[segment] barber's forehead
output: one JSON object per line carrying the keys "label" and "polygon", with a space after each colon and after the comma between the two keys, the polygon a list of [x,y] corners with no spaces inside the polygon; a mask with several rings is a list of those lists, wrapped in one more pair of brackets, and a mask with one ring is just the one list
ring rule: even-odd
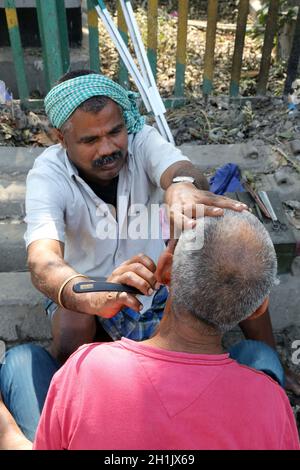
{"label": "barber's forehead", "polygon": [[78,116],[84,122],[87,116],[89,118],[94,118],[96,119],[103,116],[107,119],[116,121],[117,122],[124,122],[124,116],[122,108],[112,100],[109,100],[105,105],[98,110],[94,108],[89,109],[89,107],[85,108],[84,106],[78,106],[69,119],[74,121],[74,116],[77,121]]}

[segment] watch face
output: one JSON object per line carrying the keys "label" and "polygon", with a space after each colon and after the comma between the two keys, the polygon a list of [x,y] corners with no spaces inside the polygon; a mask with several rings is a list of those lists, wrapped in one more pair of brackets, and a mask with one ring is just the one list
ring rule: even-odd
{"label": "watch face", "polygon": [[187,182],[194,183],[195,181],[196,180],[192,177],[186,176],[180,176],[178,177],[174,177],[172,181],[176,183],[177,182]]}

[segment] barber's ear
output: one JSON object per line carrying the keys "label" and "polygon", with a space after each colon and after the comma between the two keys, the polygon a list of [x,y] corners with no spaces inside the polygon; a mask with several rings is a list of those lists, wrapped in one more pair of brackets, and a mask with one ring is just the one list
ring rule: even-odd
{"label": "barber's ear", "polygon": [[246,319],[253,320],[259,317],[265,313],[268,307],[269,303],[269,297],[267,297],[258,309],[254,312],[253,312],[251,316]]}
{"label": "barber's ear", "polygon": [[169,241],[168,245],[164,251],[161,255],[158,261],[155,275],[158,282],[164,285],[169,285],[171,280],[171,275],[173,259],[173,254],[178,240],[173,240],[173,239]]}
{"label": "barber's ear", "polygon": [[62,132],[58,129],[54,128],[53,131],[56,138],[59,142],[65,149],[66,146],[64,136]]}

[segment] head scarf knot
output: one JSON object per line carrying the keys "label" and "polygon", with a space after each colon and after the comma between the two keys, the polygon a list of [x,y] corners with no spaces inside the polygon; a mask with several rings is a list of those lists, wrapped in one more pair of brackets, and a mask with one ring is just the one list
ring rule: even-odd
{"label": "head scarf knot", "polygon": [[124,118],[128,133],[135,133],[140,131],[143,127],[145,122],[145,118],[141,116],[138,110],[136,102],[138,94],[133,92],[128,91],[110,79],[100,74],[88,74],[67,80],[53,87],[45,98],[45,109],[48,117],[52,125],[56,128],[60,129],[61,127],[78,107],[85,101],[92,97],[101,95],[109,98],[119,105],[122,109]]}

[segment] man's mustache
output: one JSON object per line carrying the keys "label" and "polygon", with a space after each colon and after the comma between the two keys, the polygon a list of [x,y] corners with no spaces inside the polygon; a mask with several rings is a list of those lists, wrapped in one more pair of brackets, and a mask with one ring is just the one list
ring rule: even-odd
{"label": "man's mustache", "polygon": [[103,156],[92,162],[92,167],[94,168],[98,168],[114,162],[119,160],[123,158],[122,152],[120,151],[116,152],[115,152],[112,154],[107,156]]}

